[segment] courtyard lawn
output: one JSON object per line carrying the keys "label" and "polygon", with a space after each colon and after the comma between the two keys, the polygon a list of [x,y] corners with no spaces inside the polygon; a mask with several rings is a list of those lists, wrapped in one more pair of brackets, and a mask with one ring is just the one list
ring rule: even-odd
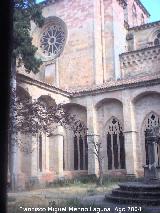
{"label": "courtyard lawn", "polygon": [[[8,213],[16,213],[27,212],[24,208],[28,207],[33,208],[41,207],[42,208],[50,206],[52,207],[77,206],[84,207],[94,205],[96,204],[96,208],[100,205],[107,205],[106,201],[104,201],[104,195],[113,189],[117,187],[119,182],[127,181],[127,178],[106,178],[102,186],[97,186],[95,179],[90,178],[86,177],[81,178],[73,180],[60,180],[49,184],[46,188],[40,189],[34,189],[29,191],[13,193],[8,193]],[[30,212],[37,212],[35,211],[27,211]],[[52,212],[54,211],[49,211]]]}
{"label": "courtyard lawn", "polygon": [[51,184],[50,185],[49,187],[42,189],[38,189],[29,191],[13,193],[8,193],[8,212],[11,213],[18,213],[23,212],[25,211],[21,208],[24,207],[43,207],[51,205],[52,206],[64,206],[73,204],[73,205],[77,205],[77,201],[78,202],[86,197],[91,197],[97,195],[103,195],[111,190],[116,187],[118,182],[114,181],[106,181],[103,186],[97,186],[95,182],[93,182],[83,183],[79,181],[75,181],[74,183],[66,183],[59,182]]}

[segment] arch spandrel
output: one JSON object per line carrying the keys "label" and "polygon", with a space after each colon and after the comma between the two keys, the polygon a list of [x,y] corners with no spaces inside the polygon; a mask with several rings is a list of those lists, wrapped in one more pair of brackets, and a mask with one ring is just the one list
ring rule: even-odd
{"label": "arch spandrel", "polygon": [[133,104],[137,104],[135,103],[138,102],[140,100],[142,99],[140,98],[147,96],[152,95],[156,94],[154,95],[159,95],[160,97],[160,92],[152,90],[153,91],[146,91],[140,92],[133,97],[131,101]]}
{"label": "arch spandrel", "polygon": [[123,104],[121,100],[122,99],[114,98],[104,98],[100,100],[98,100],[95,104],[95,108],[98,110],[103,104],[113,102],[119,102],[123,107]]}

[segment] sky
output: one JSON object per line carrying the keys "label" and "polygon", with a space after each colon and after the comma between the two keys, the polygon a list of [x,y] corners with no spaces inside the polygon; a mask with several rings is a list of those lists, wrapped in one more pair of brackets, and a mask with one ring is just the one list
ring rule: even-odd
{"label": "sky", "polygon": [[[141,1],[151,15],[150,20],[150,22],[152,22],[160,20],[160,0],[141,0]],[[41,2],[43,0],[37,0],[37,2]]]}
{"label": "sky", "polygon": [[146,8],[150,14],[151,15],[150,20],[150,22],[152,22],[160,20],[160,0],[141,0],[141,1]]}

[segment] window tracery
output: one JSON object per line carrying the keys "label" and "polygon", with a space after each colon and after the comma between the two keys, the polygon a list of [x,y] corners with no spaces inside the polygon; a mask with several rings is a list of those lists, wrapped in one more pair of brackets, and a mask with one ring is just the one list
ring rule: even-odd
{"label": "window tracery", "polygon": [[65,24],[60,18],[56,17],[51,17],[46,20],[46,25],[40,38],[40,45],[41,53],[43,53],[42,57],[47,57],[47,58],[43,60],[49,59],[54,59],[58,57],[61,53],[62,52],[66,41],[67,35],[67,29]]}
{"label": "window tracery", "polygon": [[[146,130],[151,129],[154,127],[158,127],[160,124],[160,117],[153,112],[151,112],[147,117],[145,120],[144,124],[144,128],[145,144],[146,160],[146,165],[150,164],[149,163],[148,154],[147,142],[146,137]],[[156,144],[156,151],[157,155],[156,157],[157,165],[160,166],[160,145],[158,144]]]}
{"label": "window tracery", "polygon": [[[83,130],[81,131],[76,131],[74,134],[74,142],[73,140],[74,144],[74,170],[87,170],[88,168],[88,150],[87,137],[85,129],[83,132]],[[80,122],[78,129],[82,129],[82,125],[83,126]]]}
{"label": "window tracery", "polygon": [[106,133],[107,148],[108,166],[108,170],[119,169],[125,169],[125,153],[124,140],[123,129],[120,123],[117,118],[112,118],[108,124]]}
{"label": "window tracery", "polygon": [[156,36],[154,40],[154,45],[157,46],[155,45],[160,45],[160,31]]}

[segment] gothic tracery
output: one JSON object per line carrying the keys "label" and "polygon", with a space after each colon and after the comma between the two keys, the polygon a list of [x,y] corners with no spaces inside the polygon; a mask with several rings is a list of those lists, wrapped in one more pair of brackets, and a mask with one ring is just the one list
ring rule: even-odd
{"label": "gothic tracery", "polygon": [[[146,136],[146,130],[149,129],[156,127],[158,127],[160,124],[160,118],[156,113],[152,112],[146,117],[146,118],[144,122],[144,127],[145,143],[146,159],[146,164],[147,166],[149,164],[148,157],[147,141]],[[160,145],[158,144],[156,144],[156,151],[157,155],[156,157],[157,165],[160,165]]]}
{"label": "gothic tracery", "polygon": [[119,169],[125,169],[125,155],[124,140],[123,129],[120,123],[115,117],[111,118],[107,126],[106,133],[107,148],[108,166],[108,170]]}
{"label": "gothic tracery", "polygon": [[[73,139],[74,145],[74,170],[87,170],[88,168],[88,147],[87,140],[86,131],[77,131],[76,133],[75,131],[74,137],[74,141]],[[80,124],[81,126],[81,123]]]}

